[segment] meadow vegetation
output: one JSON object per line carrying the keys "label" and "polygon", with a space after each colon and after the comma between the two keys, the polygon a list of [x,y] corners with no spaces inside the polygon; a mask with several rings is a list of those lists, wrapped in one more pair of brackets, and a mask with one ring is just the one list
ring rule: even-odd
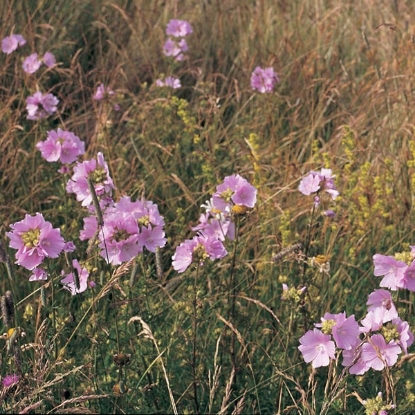
{"label": "meadow vegetation", "polygon": [[[415,376],[411,346],[394,365],[357,375],[349,374],[340,357],[317,369],[303,359],[298,340],[328,313],[344,313],[361,321],[366,315],[368,295],[379,288],[380,279],[374,276],[373,255],[408,251],[415,242],[412,228],[415,178],[414,103],[415,23],[411,1],[233,0],[64,0],[46,1],[4,0],[0,2],[1,40],[13,33],[23,35],[27,43],[10,54],[0,53],[0,271],[0,291],[3,307],[0,376],[18,374],[19,382],[0,386],[1,413],[190,413],[363,414],[380,391],[388,414],[415,414]],[[79,162],[94,159],[102,152],[114,185],[113,200],[129,195],[132,201],[153,201],[164,220],[165,245],[154,252],[147,250],[120,264],[109,263],[94,242],[79,239],[88,211],[66,187],[73,171],[61,171],[62,163],[46,161],[35,144],[45,140],[48,132],[59,128],[72,132],[86,144]],[[193,237],[204,205],[225,178],[238,173],[257,189],[255,208],[234,217],[236,236],[223,242],[228,254],[223,258],[194,263],[181,274],[171,266],[178,245]],[[16,250],[10,247],[9,226],[39,212],[68,241],[73,241],[77,249],[47,260],[47,280],[29,281],[31,271],[16,264]],[[172,19],[185,19],[194,30],[186,38],[188,48],[182,61],[163,54],[167,23]],[[300,181],[311,172],[331,168],[339,197],[321,194],[321,203],[299,191]],[[75,295],[61,286],[61,270],[72,271],[73,258],[85,265],[95,286]],[[56,111],[39,120],[28,119],[27,98],[38,91],[53,94],[59,101]],[[251,74],[256,67],[273,67],[279,79],[270,93],[261,93],[251,88]],[[413,289],[391,291],[400,318],[415,326]],[[32,75],[22,69],[23,59],[34,52],[42,55],[49,50],[56,58],[56,65],[43,65]],[[171,76],[181,80],[179,89],[155,84]],[[115,94],[104,93],[104,99],[93,99],[101,83]],[[330,209],[336,216],[323,214]]]}

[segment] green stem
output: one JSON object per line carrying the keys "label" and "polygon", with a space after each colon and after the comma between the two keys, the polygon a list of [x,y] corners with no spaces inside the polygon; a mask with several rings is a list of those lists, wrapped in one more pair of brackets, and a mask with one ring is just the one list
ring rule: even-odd
{"label": "green stem", "polygon": [[198,264],[195,275],[194,279],[193,292],[193,300],[192,304],[193,308],[193,339],[192,362],[193,388],[194,399],[196,412],[198,414],[200,413],[200,409],[199,405],[197,383],[198,383],[197,376],[197,314],[198,292],[198,277],[200,266],[200,264]]}

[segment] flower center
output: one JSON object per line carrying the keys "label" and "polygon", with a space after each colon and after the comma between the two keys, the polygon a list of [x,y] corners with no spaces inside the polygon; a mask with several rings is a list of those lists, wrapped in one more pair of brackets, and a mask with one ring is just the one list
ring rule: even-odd
{"label": "flower center", "polygon": [[92,172],[91,172],[89,176],[92,180],[94,184],[98,184],[102,183],[106,180],[107,176],[107,173],[104,168],[100,167],[98,167]]}
{"label": "flower center", "polygon": [[381,332],[385,339],[386,343],[388,343],[393,340],[398,340],[400,339],[400,335],[397,329],[396,325],[392,324],[393,323],[389,323],[382,327]]}
{"label": "flower center", "polygon": [[146,226],[146,227],[150,224],[150,220],[148,215],[144,216],[138,219],[137,221],[140,226]]}
{"label": "flower center", "polygon": [[193,251],[192,255],[192,259],[196,261],[203,261],[207,258],[209,257],[203,244],[198,244]]}
{"label": "flower center", "polygon": [[231,200],[232,195],[233,197],[234,191],[229,188],[227,190],[223,191],[220,195],[220,196],[225,202],[229,203]]}
{"label": "flower center", "polygon": [[33,248],[39,245],[40,228],[35,228],[29,230],[21,235],[21,238],[23,242],[27,248]]}
{"label": "flower center", "polygon": [[126,230],[117,228],[115,232],[113,234],[113,238],[116,242],[125,241],[130,235]]}
{"label": "flower center", "polygon": [[325,320],[322,324],[322,332],[325,334],[330,334],[332,333],[332,329],[336,324],[335,320],[331,319],[332,320]]}

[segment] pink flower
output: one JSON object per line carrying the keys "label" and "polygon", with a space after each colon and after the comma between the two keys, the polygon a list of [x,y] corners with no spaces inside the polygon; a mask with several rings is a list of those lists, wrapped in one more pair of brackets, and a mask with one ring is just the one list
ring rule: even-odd
{"label": "pink flower", "polygon": [[16,50],[19,46],[22,46],[26,44],[26,41],[21,34],[13,34],[7,37],[6,37],[2,40],[1,45],[3,53],[9,54]]}
{"label": "pink flower", "polygon": [[37,53],[33,53],[24,59],[22,66],[24,71],[27,73],[32,74],[36,72],[40,67],[42,63],[42,61],[38,59],[38,55]]}
{"label": "pink flower", "polygon": [[[67,274],[62,270],[62,276],[66,276],[60,281],[64,288],[71,292],[72,296],[83,292],[89,287],[95,285],[94,283],[88,282],[89,273],[86,268],[82,268],[77,259],[73,259],[72,263],[74,271]],[[75,273],[77,274],[77,279],[74,274]]]}
{"label": "pink flower", "polygon": [[415,261],[413,261],[408,267],[404,273],[404,277],[399,286],[399,288],[403,288],[413,292],[415,291]]}
{"label": "pink flower", "polygon": [[384,276],[379,285],[383,287],[389,288],[390,290],[395,291],[399,288],[403,286],[404,282],[405,274],[406,269],[407,271],[408,266],[405,262],[396,260],[396,259],[390,256],[386,256],[378,254],[373,255],[374,267],[375,265],[374,274],[376,276]]}
{"label": "pink flower", "polygon": [[186,240],[177,247],[174,255],[172,264],[174,269],[180,273],[184,272],[189,267],[192,262],[198,262],[201,266],[207,258],[213,260],[222,258],[227,255],[227,252],[221,241],[219,240],[201,235],[202,236],[196,236],[190,240]]}
{"label": "pink flower", "polygon": [[[336,189],[334,182],[334,176],[331,169],[323,169],[319,172],[312,171],[302,179],[299,185],[299,191],[305,195],[309,195],[322,191],[326,191],[331,197],[334,201],[339,194],[339,193]],[[319,203],[319,198],[316,202],[317,206]]]}
{"label": "pink flower", "polygon": [[372,368],[375,370],[383,370],[385,366],[392,366],[397,362],[398,356],[401,352],[399,345],[393,342],[386,344],[384,337],[380,334],[374,334],[369,340],[369,341],[363,344],[361,350],[361,355],[360,359],[365,363],[368,368]]}
{"label": "pink flower", "polygon": [[103,83],[101,83],[98,87],[94,95],[93,94],[93,99],[98,101],[103,99],[105,98],[109,98],[115,95],[114,91],[109,88],[110,87],[105,87]]}
{"label": "pink flower", "polygon": [[311,173],[310,172],[307,176],[302,179],[299,185],[299,191],[305,195],[311,195],[312,193],[316,193],[320,188],[320,177]]}
{"label": "pink flower", "polygon": [[315,368],[328,365],[330,359],[335,359],[335,344],[331,339],[330,335],[323,334],[321,331],[315,328],[314,330],[310,330],[298,340],[301,344],[298,348],[301,352],[306,363],[312,362],[312,367]]}
{"label": "pink flower", "polygon": [[238,174],[225,177],[225,178],[222,184],[218,185],[212,199],[212,203],[215,208],[224,211],[232,209],[232,206],[237,206],[249,208],[255,207],[257,190],[245,179]]}
{"label": "pink flower", "polygon": [[11,374],[6,376],[2,379],[2,383],[5,388],[12,386],[18,383],[20,378],[19,379],[19,375],[15,374]]}
{"label": "pink flower", "polygon": [[175,37],[183,37],[193,33],[192,27],[191,26],[189,22],[185,20],[183,20],[171,19],[167,25],[166,32],[167,35]]}
{"label": "pink flower", "polygon": [[373,311],[379,308],[383,314],[382,322],[384,323],[392,320],[393,319],[398,317],[398,313],[392,299],[392,295],[389,291],[381,289],[377,289],[368,296],[368,300],[366,304],[369,306],[368,311]]}
{"label": "pink flower", "polygon": [[44,158],[49,162],[54,162],[59,160],[63,163],[71,163],[77,160],[79,156],[85,153],[85,144],[72,132],[62,130],[59,128],[56,130],[49,131],[46,141],[37,143],[36,146],[41,152],[43,158]]}
{"label": "pink flower", "polygon": [[152,252],[156,252],[156,248],[164,247],[167,241],[165,237],[165,233],[161,227],[157,226],[153,228],[150,224],[148,227],[144,226],[141,227],[141,230],[138,236],[138,243],[142,250],[143,246],[147,249]]}
{"label": "pink flower", "polygon": [[103,241],[98,245],[101,249],[100,255],[110,263],[114,265],[118,265],[131,259],[138,255],[142,250],[138,243],[138,235],[139,231],[137,223],[131,215],[125,215],[115,212],[105,217],[102,233],[106,239],[99,238]]}
{"label": "pink flower", "polygon": [[279,77],[274,71],[272,67],[270,67],[263,69],[261,67],[257,66],[252,73],[251,78],[251,85],[252,89],[259,91],[261,93],[267,93],[272,92],[274,87],[275,83],[279,82]]}
{"label": "pink flower", "polygon": [[34,216],[26,215],[24,220],[11,225],[12,232],[5,232],[11,241],[9,246],[17,250],[16,257],[16,263],[30,270],[32,270],[42,263],[45,258],[57,258],[63,249],[65,244],[64,240],[60,234],[60,230],[52,228],[51,222],[45,221],[41,213],[38,213]]}
{"label": "pink flower", "polygon": [[397,342],[401,347],[405,354],[407,354],[407,348],[411,346],[413,344],[414,340],[414,336],[410,329],[408,322],[404,321],[402,321],[399,317],[392,320],[392,324],[396,329],[396,330],[399,335],[399,339]]}
{"label": "pink flower", "polygon": [[383,321],[385,313],[384,309],[380,307],[375,307],[375,308],[371,310],[366,314],[365,318],[361,320],[362,328],[361,326],[360,330],[362,333],[378,331],[383,325]]}
{"label": "pink flower", "polygon": [[316,327],[322,327],[323,333],[328,334],[332,334],[338,348],[346,350],[350,350],[354,345],[360,333],[358,324],[355,319],[354,314],[346,318],[346,314],[344,311],[343,313],[335,314],[326,313],[322,319],[321,317],[322,323],[320,324],[316,324]]}
{"label": "pink flower", "polygon": [[156,85],[161,87],[166,86],[176,89],[181,87],[181,84],[180,79],[172,77],[171,78],[170,76],[165,78],[165,82],[160,79],[156,80]]}
{"label": "pink flower", "polygon": [[69,253],[74,252],[76,249],[76,247],[73,241],[69,241],[65,243],[63,250],[64,252]]}
{"label": "pink flower", "polygon": [[43,94],[39,91],[38,91],[26,99],[27,106],[26,107],[28,114],[27,119],[34,120],[45,118],[55,112],[56,112],[59,101],[55,96],[49,93],[47,94]]}
{"label": "pink flower", "polygon": [[66,189],[68,193],[75,193],[77,200],[82,202],[82,206],[87,206],[92,204],[92,198],[88,183],[88,177],[92,180],[98,198],[101,199],[106,196],[111,196],[112,192],[115,187],[109,173],[108,165],[105,161],[102,153],[98,152],[96,160],[94,159],[80,163],[78,162],[74,168],[74,174],[67,184]]}
{"label": "pink flower", "polygon": [[[181,45],[181,44],[170,38],[168,38],[165,43],[163,47],[163,52],[165,56],[170,56],[175,57],[176,60],[183,60],[184,57],[182,53],[183,51]],[[186,46],[186,51],[187,49],[187,44]]]}
{"label": "pink flower", "polygon": [[53,67],[56,63],[56,59],[54,55],[50,52],[46,52],[43,57],[43,62],[48,68]]}
{"label": "pink flower", "polygon": [[48,276],[47,277],[47,273],[44,269],[40,268],[34,268],[32,271],[32,275],[30,276],[29,281],[38,281],[47,280]]}

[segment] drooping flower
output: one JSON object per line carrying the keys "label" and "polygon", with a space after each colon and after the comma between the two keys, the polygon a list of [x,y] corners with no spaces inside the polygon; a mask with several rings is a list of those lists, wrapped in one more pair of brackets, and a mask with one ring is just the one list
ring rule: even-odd
{"label": "drooping flower", "polygon": [[72,296],[83,292],[89,287],[92,287],[96,284],[93,282],[88,282],[89,274],[88,270],[79,264],[78,260],[75,259],[72,261],[73,271],[66,274],[62,269],[61,275],[65,277],[60,281],[63,286],[63,288],[71,292]]}
{"label": "drooping flower", "polygon": [[79,156],[85,153],[85,145],[83,141],[73,133],[69,131],[66,131],[59,129],[49,131],[46,140],[42,142],[38,142],[36,146],[41,152],[42,156],[46,161],[51,162],[59,161],[65,164],[69,164],[77,160]]}
{"label": "drooping flower", "polygon": [[9,54],[16,50],[19,46],[22,46],[26,44],[26,41],[22,35],[18,34],[13,34],[11,35],[6,37],[2,39],[1,45],[3,53]]}
{"label": "drooping flower", "polygon": [[321,331],[315,328],[316,329],[310,330],[299,339],[300,345],[298,348],[301,352],[306,363],[312,362],[313,369],[323,366],[328,366],[330,359],[335,359],[335,345],[330,336],[322,333]]}
{"label": "drooping flower", "polygon": [[257,66],[252,73],[251,78],[251,85],[252,89],[256,90],[261,93],[268,93],[272,92],[276,83],[279,82],[279,77],[274,71],[272,67],[270,67],[263,69],[261,67]]}
{"label": "drooping flower", "polygon": [[102,153],[98,151],[97,159],[82,162],[82,163],[77,162],[74,168],[74,174],[68,182],[66,187],[67,193],[75,193],[78,201],[82,202],[82,206],[88,206],[92,204],[92,197],[88,183],[88,178],[91,179],[97,195],[99,199],[103,198],[105,196],[112,196],[112,191],[115,187],[109,173],[108,165],[105,161]]}
{"label": "drooping flower", "polygon": [[30,96],[26,99],[27,106],[26,107],[28,114],[27,119],[34,120],[45,118],[50,115],[56,112],[59,101],[53,94],[42,94],[39,90]]}
{"label": "drooping flower", "polygon": [[57,258],[64,248],[65,242],[60,234],[60,230],[52,228],[51,223],[46,221],[41,213],[38,213],[34,216],[26,215],[24,220],[15,223],[10,226],[13,232],[5,232],[10,239],[10,247],[17,249],[16,258],[16,263],[30,270],[32,270],[40,265],[45,258]]}
{"label": "drooping flower", "polygon": [[22,65],[23,70],[27,73],[32,74],[36,72],[40,67],[42,63],[42,61],[38,58],[38,54],[36,53],[32,53],[32,54],[26,57],[23,62]]}
{"label": "drooping flower", "polygon": [[184,37],[192,33],[193,33],[192,27],[191,26],[189,22],[185,20],[171,19],[168,23],[166,29],[166,33],[168,36],[179,37]]}
{"label": "drooping flower", "polygon": [[172,259],[173,259],[172,265],[175,270],[180,273],[184,272],[191,264],[193,261],[202,265],[207,258],[213,260],[222,258],[227,255],[227,252],[221,241],[217,239],[201,235],[202,236],[196,236],[189,240],[186,240],[177,247]]}

